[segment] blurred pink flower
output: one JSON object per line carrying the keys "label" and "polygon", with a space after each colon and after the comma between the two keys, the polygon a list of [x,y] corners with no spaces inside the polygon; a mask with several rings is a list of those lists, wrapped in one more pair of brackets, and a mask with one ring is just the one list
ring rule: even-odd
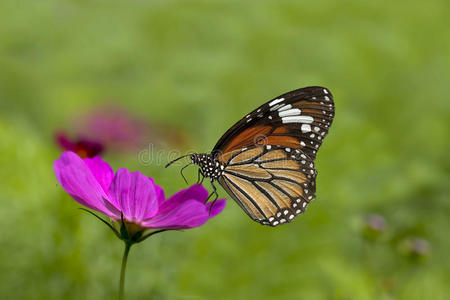
{"label": "blurred pink flower", "polygon": [[87,139],[96,141],[102,144],[108,149],[113,149],[120,152],[127,152],[138,148],[144,146],[149,138],[150,131],[148,122],[133,115],[120,107],[108,106],[95,109],[77,118],[74,123],[75,131],[81,136]]}
{"label": "blurred pink flower", "polygon": [[362,232],[365,238],[369,239],[370,240],[376,240],[380,238],[385,234],[387,227],[387,223],[385,219],[382,215],[376,214],[372,214],[365,216],[365,217],[363,221]]}
{"label": "blurred pink flower", "polygon": [[177,193],[166,199],[162,188],[154,183],[153,179],[146,176],[139,172],[131,172],[126,169],[118,169],[115,174],[110,165],[99,157],[81,159],[77,154],[66,150],[54,164],[54,169],[57,179],[65,190],[78,202],[84,206],[104,214],[113,220],[121,223],[122,217],[128,230],[132,233],[138,233],[146,229],[186,229],[200,226],[221,212],[225,206],[225,199],[218,199],[211,208],[212,203],[204,203],[208,196],[207,190],[198,184],[192,186]]}
{"label": "blurred pink flower", "polygon": [[367,216],[365,221],[365,225],[372,230],[379,232],[381,232],[385,230],[387,226],[386,222],[383,216],[375,214],[372,214]]}
{"label": "blurred pink flower", "polygon": [[73,138],[69,138],[67,134],[62,131],[58,131],[55,135],[56,143],[64,150],[74,151],[82,157],[92,157],[100,154],[104,152],[113,152],[117,153],[130,152],[152,146],[161,147],[178,147],[187,143],[188,139],[184,132],[176,128],[156,123],[152,123],[129,112],[119,106],[112,105],[100,107],[75,117],[70,126]]}
{"label": "blurred pink flower", "polygon": [[58,144],[63,150],[75,152],[80,158],[92,157],[102,154],[104,148],[102,144],[98,142],[85,139],[69,139],[64,132],[59,132],[55,134],[55,139]]}
{"label": "blurred pink flower", "polygon": [[412,237],[414,238],[409,238],[404,240],[401,246],[403,253],[407,255],[410,258],[414,260],[420,260],[424,259],[430,255],[432,251],[432,247],[428,241],[422,238]]}

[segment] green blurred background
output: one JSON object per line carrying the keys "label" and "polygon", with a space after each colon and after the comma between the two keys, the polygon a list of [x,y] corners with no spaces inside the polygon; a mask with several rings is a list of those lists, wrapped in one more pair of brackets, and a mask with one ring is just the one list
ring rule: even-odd
{"label": "green blurred background", "polygon": [[[0,9],[0,299],[110,299],[116,296],[123,243],[95,219],[77,209],[79,205],[64,192],[54,177],[51,163],[62,153],[53,140],[55,130],[67,127],[72,116],[113,99],[130,111],[161,126],[174,126],[187,135],[187,141],[178,150],[209,151],[226,129],[252,109],[283,92],[310,85],[324,85],[333,92],[336,104],[336,119],[318,155],[317,199],[309,206],[307,213],[286,226],[271,228],[253,223],[231,199],[225,211],[203,227],[183,232],[166,232],[134,247],[129,260],[126,287],[127,299],[447,299],[450,292],[449,187],[450,39],[449,1],[417,1],[161,1],[139,0],[119,1],[1,0]],[[115,168],[126,167],[152,176],[170,194],[185,186],[177,167],[164,169],[161,163],[142,164],[137,151],[126,154],[108,154],[104,156]],[[385,226],[378,231],[367,225],[367,214],[385,219]],[[195,167],[186,173],[192,182],[196,179]]]}

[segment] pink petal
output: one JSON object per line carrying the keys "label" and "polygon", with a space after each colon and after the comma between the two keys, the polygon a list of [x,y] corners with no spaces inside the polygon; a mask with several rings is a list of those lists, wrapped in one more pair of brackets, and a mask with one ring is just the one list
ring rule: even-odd
{"label": "pink petal", "polygon": [[[157,206],[158,208],[162,205],[165,200],[165,196],[164,191],[159,185],[155,184],[154,179],[150,177],[149,178],[155,189],[155,191],[157,202]],[[150,218],[154,216],[154,213],[151,211],[147,211],[150,213],[143,216],[143,218],[144,220]]]}
{"label": "pink petal", "polygon": [[[207,207],[208,212],[210,211],[209,219],[210,218],[212,218],[219,214],[225,207],[226,203],[226,199],[218,199],[214,202],[215,201],[207,203],[206,207]],[[210,210],[210,208],[212,204],[212,208]]]}
{"label": "pink petal", "polygon": [[109,188],[109,195],[118,205],[123,213],[125,218],[129,221],[137,223],[141,222],[144,216],[154,216],[158,211],[158,196],[153,182],[150,179],[139,172],[130,173],[127,169],[119,169],[116,174]]}
{"label": "pink petal", "polygon": [[182,190],[174,194],[161,205],[161,209],[165,210],[169,210],[174,208],[182,203],[187,200],[194,200],[198,201],[202,203],[206,200],[208,196],[208,192],[201,184],[195,184],[190,187]]}
{"label": "pink petal", "polygon": [[175,229],[191,228],[200,226],[204,224],[209,218],[209,212],[203,204],[198,201],[194,200],[187,200],[182,203],[173,209],[160,213],[156,216],[145,222],[141,224],[144,227],[154,228]]}
{"label": "pink petal", "polygon": [[111,217],[117,217],[117,209],[109,202],[109,198],[99,183],[83,160],[76,154],[70,151],[67,151],[62,154],[60,158],[54,162],[54,169],[57,179],[65,190],[79,203],[87,207],[103,213]]}
{"label": "pink petal", "polygon": [[83,159],[86,164],[105,192],[107,192],[112,181],[114,177],[114,172],[110,165],[106,162],[102,160],[100,156],[96,156],[92,158],[87,158]]}
{"label": "pink petal", "polygon": [[181,204],[171,209],[166,209],[169,207],[161,207],[159,214],[147,221],[142,223],[142,226],[154,228],[170,228],[177,229],[192,228],[200,226],[210,219],[214,217],[224,209],[226,202],[225,198],[216,200],[210,212],[210,207],[212,202],[205,205],[197,200],[191,199],[185,199]]}

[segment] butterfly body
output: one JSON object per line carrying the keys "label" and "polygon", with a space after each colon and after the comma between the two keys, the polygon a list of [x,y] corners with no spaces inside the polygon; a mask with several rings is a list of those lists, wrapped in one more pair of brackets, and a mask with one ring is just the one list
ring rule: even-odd
{"label": "butterfly body", "polygon": [[192,162],[200,167],[201,173],[203,176],[209,178],[213,181],[218,179],[223,173],[225,166],[216,159],[210,154],[205,153],[201,153],[199,154],[193,154],[190,156]]}
{"label": "butterfly body", "polygon": [[[307,87],[286,93],[275,98],[262,105],[243,118],[228,130],[219,140],[210,154],[190,154],[191,164],[199,165],[201,175],[210,179],[212,183],[217,181],[252,219],[264,225],[275,226],[292,221],[296,216],[304,212],[309,203],[314,199],[316,190],[315,181],[317,174],[314,162],[317,153],[326,135],[334,117],[334,103],[330,91],[322,87]],[[218,195],[213,184],[214,192]]]}

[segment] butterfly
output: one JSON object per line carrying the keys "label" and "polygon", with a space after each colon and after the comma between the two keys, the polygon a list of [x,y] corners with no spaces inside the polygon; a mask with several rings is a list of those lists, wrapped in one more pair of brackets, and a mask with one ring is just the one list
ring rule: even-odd
{"label": "butterfly", "polygon": [[329,130],[334,117],[335,111],[332,94],[327,88],[316,86],[294,90],[276,97],[251,112],[230,128],[219,140],[210,153],[196,153],[183,156],[172,161],[166,167],[181,158],[189,156],[191,161],[181,171],[188,166],[194,164],[199,166],[199,178],[210,178],[214,196],[218,197],[214,182],[218,181],[224,189],[254,221],[264,225],[275,226],[291,222],[296,216],[305,212],[308,205],[315,197],[317,173],[314,162],[317,152]]}

